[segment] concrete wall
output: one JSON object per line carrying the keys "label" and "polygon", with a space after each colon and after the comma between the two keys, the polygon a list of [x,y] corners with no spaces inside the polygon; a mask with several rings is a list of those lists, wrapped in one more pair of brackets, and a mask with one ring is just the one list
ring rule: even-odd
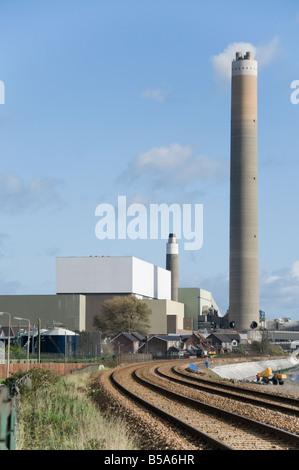
{"label": "concrete wall", "polygon": [[[150,320],[151,325],[149,333],[152,334],[166,334],[170,333],[167,326],[167,315],[175,315],[177,318],[175,323],[178,330],[184,330],[184,306],[182,303],[176,302],[169,300],[158,300],[142,299],[151,309],[152,313]],[[171,321],[169,325],[173,326],[175,322]],[[173,333],[177,332],[171,331]]]}
{"label": "concrete wall", "polygon": [[221,377],[228,379],[235,379],[239,380],[250,379],[256,377],[256,374],[261,372],[267,368],[267,367],[271,367],[273,371],[277,371],[279,369],[283,370],[299,366],[299,361],[297,355],[294,353],[288,358],[267,359],[263,361],[249,362],[236,363],[225,365],[213,367],[212,366],[211,370]]}
{"label": "concrete wall", "polygon": [[198,327],[198,315],[200,314],[199,307],[199,288],[179,288],[178,297],[179,301],[185,305],[185,318],[191,318],[193,322],[193,330],[197,331]]}

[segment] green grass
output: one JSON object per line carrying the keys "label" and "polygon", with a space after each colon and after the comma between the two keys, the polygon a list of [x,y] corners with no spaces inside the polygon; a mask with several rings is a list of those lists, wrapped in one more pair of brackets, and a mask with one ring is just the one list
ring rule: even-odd
{"label": "green grass", "polygon": [[93,401],[88,394],[87,384],[91,374],[74,374],[69,376],[53,380],[49,383],[45,380],[40,381],[43,385],[34,384],[31,390],[22,391],[18,422],[18,428],[17,449],[22,450],[138,450],[133,440],[129,437],[125,426],[121,421],[104,418]]}

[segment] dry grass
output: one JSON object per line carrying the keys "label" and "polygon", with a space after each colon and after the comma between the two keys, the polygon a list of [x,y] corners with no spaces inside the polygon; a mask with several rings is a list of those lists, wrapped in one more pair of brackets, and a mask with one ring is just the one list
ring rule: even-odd
{"label": "dry grass", "polygon": [[18,449],[23,450],[137,450],[136,446],[133,441],[128,435],[125,425],[119,420],[106,419],[102,415],[88,393],[87,384],[91,374],[75,374],[59,379],[56,383],[37,388],[22,396],[18,424]]}

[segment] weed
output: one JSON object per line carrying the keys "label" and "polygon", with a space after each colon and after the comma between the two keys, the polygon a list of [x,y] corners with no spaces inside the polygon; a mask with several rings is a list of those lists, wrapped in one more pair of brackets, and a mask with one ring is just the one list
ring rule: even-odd
{"label": "weed", "polygon": [[[35,377],[34,385],[31,390],[21,396],[18,424],[18,448],[22,450],[124,450],[136,450],[135,444],[128,436],[124,424],[119,420],[113,420],[104,418],[86,390],[86,386],[91,374],[76,374],[61,378],[39,372],[39,378]],[[37,385],[40,379],[40,386]]]}

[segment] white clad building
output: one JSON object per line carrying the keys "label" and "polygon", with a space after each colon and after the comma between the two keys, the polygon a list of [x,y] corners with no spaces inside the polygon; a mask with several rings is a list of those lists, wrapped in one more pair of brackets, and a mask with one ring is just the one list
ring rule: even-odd
{"label": "white clad building", "polygon": [[151,327],[149,332],[166,334],[170,331],[175,332],[184,330],[184,305],[178,302],[171,301],[171,272],[165,269],[132,256],[91,256],[87,257],[60,257],[56,259],[56,295],[81,295],[85,297],[86,317],[86,330],[93,331],[93,317],[102,314],[103,303],[110,297],[126,295],[134,295],[148,304],[153,312],[150,318]]}
{"label": "white clad building", "polygon": [[126,256],[122,257],[97,256],[93,257],[61,257],[56,259],[56,294],[134,294],[143,298],[163,299],[167,300],[171,300],[171,273],[167,270],[134,257]]}

